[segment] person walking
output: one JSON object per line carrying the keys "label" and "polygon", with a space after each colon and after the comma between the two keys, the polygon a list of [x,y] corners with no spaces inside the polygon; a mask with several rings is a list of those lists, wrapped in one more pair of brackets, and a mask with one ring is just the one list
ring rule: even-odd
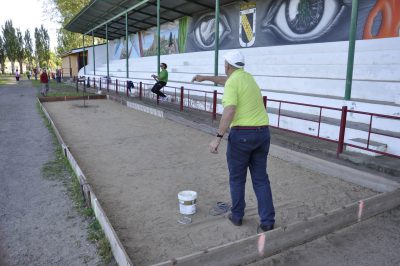
{"label": "person walking", "polygon": [[29,81],[31,77],[31,71],[28,69],[26,72],[26,74],[28,78]]}
{"label": "person walking", "polygon": [[56,71],[56,79],[57,83],[61,83],[61,70],[57,68]]}
{"label": "person walking", "polygon": [[267,172],[267,159],[270,145],[269,118],[264,106],[261,91],[252,75],[244,71],[245,59],[243,55],[240,51],[230,51],[224,55],[225,63],[225,72],[227,76],[207,76],[197,75],[193,77],[192,82],[196,81],[198,82],[209,81],[224,85],[224,93],[222,99],[222,104],[224,108],[216,137],[209,144],[210,153],[218,153],[218,148],[224,135],[230,127],[227,150],[226,154],[229,172],[229,179],[231,198],[232,202],[231,213],[228,217],[231,222],[236,226],[241,226],[243,221],[245,206],[245,186],[247,173],[247,169],[250,169],[253,187],[258,203],[258,212],[260,220],[259,228],[265,232],[273,229],[275,222],[275,212],[269,178]]}
{"label": "person walking", "polygon": [[17,82],[19,82],[20,76],[18,69],[16,69],[15,74],[15,78]]}
{"label": "person walking", "polygon": [[41,87],[41,92],[42,96],[46,96],[49,90],[49,78],[45,68],[43,70],[40,76],[40,80],[42,88]]}
{"label": "person walking", "polygon": [[160,66],[161,70],[159,76],[157,76],[153,74],[151,77],[155,79],[158,82],[156,82],[151,90],[154,93],[158,96],[163,100],[167,100],[168,99],[167,96],[160,90],[167,84],[168,80],[168,76],[167,65],[166,63],[161,63]]}

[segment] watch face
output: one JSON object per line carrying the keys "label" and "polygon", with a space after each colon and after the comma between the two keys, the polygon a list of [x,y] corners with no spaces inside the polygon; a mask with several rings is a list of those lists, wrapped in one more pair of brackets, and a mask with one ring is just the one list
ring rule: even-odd
{"label": "watch face", "polygon": [[293,12],[290,8],[291,6],[290,4],[291,0],[286,0],[285,16],[288,23],[289,28],[295,33],[299,34],[303,34],[308,32],[312,30],[319,24],[324,13],[324,0],[300,0],[297,7],[297,12],[295,16],[293,16]]}

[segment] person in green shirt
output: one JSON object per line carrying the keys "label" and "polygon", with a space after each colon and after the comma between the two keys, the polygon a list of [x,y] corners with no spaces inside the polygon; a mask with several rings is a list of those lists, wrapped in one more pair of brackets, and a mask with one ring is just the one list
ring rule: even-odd
{"label": "person in green shirt", "polygon": [[245,60],[243,54],[239,51],[229,51],[224,57],[225,61],[225,72],[227,76],[205,76],[197,75],[193,77],[192,82],[211,81],[225,86],[222,100],[222,104],[224,108],[218,131],[215,137],[209,145],[210,153],[218,153],[218,148],[225,133],[230,129],[226,154],[229,172],[229,178],[231,197],[232,202],[231,213],[228,217],[231,222],[237,226],[241,226],[244,215],[245,204],[245,186],[248,167],[251,174],[253,187],[258,203],[258,210],[260,221],[259,229],[265,232],[273,229],[275,221],[275,212],[269,178],[267,172],[267,159],[270,144],[269,119],[264,107],[261,91],[252,75],[244,71]]}
{"label": "person in green shirt", "polygon": [[31,77],[31,71],[28,69],[26,72],[26,74],[28,78],[29,81]]}
{"label": "person in green shirt", "polygon": [[167,84],[168,80],[168,76],[167,65],[166,63],[161,63],[160,66],[161,70],[159,76],[157,76],[153,74],[152,77],[158,82],[156,82],[151,90],[154,93],[163,100],[167,100],[167,96],[160,90]]}

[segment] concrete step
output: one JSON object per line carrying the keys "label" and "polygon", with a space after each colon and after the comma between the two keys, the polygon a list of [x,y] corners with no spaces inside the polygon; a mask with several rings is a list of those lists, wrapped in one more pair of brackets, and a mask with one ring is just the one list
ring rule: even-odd
{"label": "concrete step", "polygon": [[[375,141],[369,141],[369,145],[368,146],[368,141],[367,139],[357,138],[353,138],[355,139],[350,139],[346,141],[346,143],[363,147],[363,148],[367,148],[378,151],[382,152],[386,152],[387,150],[387,144],[382,143]],[[346,151],[353,152],[355,152],[367,155],[376,157],[377,156],[382,156],[382,154],[377,153],[361,149],[347,145],[346,146]]]}

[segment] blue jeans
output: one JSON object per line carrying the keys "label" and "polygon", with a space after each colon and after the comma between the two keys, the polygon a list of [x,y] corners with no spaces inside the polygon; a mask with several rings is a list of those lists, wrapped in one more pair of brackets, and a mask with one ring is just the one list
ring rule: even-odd
{"label": "blue jeans", "polygon": [[275,223],[275,212],[273,204],[271,188],[267,172],[267,160],[270,144],[270,133],[268,127],[261,127],[256,129],[238,129],[232,128],[229,135],[227,150],[227,160],[229,172],[229,178],[232,203],[232,219],[237,221],[243,218],[245,206],[245,186],[247,173],[247,169],[250,169],[253,187],[258,203],[258,211],[260,219],[260,224],[265,225],[271,225]]}

